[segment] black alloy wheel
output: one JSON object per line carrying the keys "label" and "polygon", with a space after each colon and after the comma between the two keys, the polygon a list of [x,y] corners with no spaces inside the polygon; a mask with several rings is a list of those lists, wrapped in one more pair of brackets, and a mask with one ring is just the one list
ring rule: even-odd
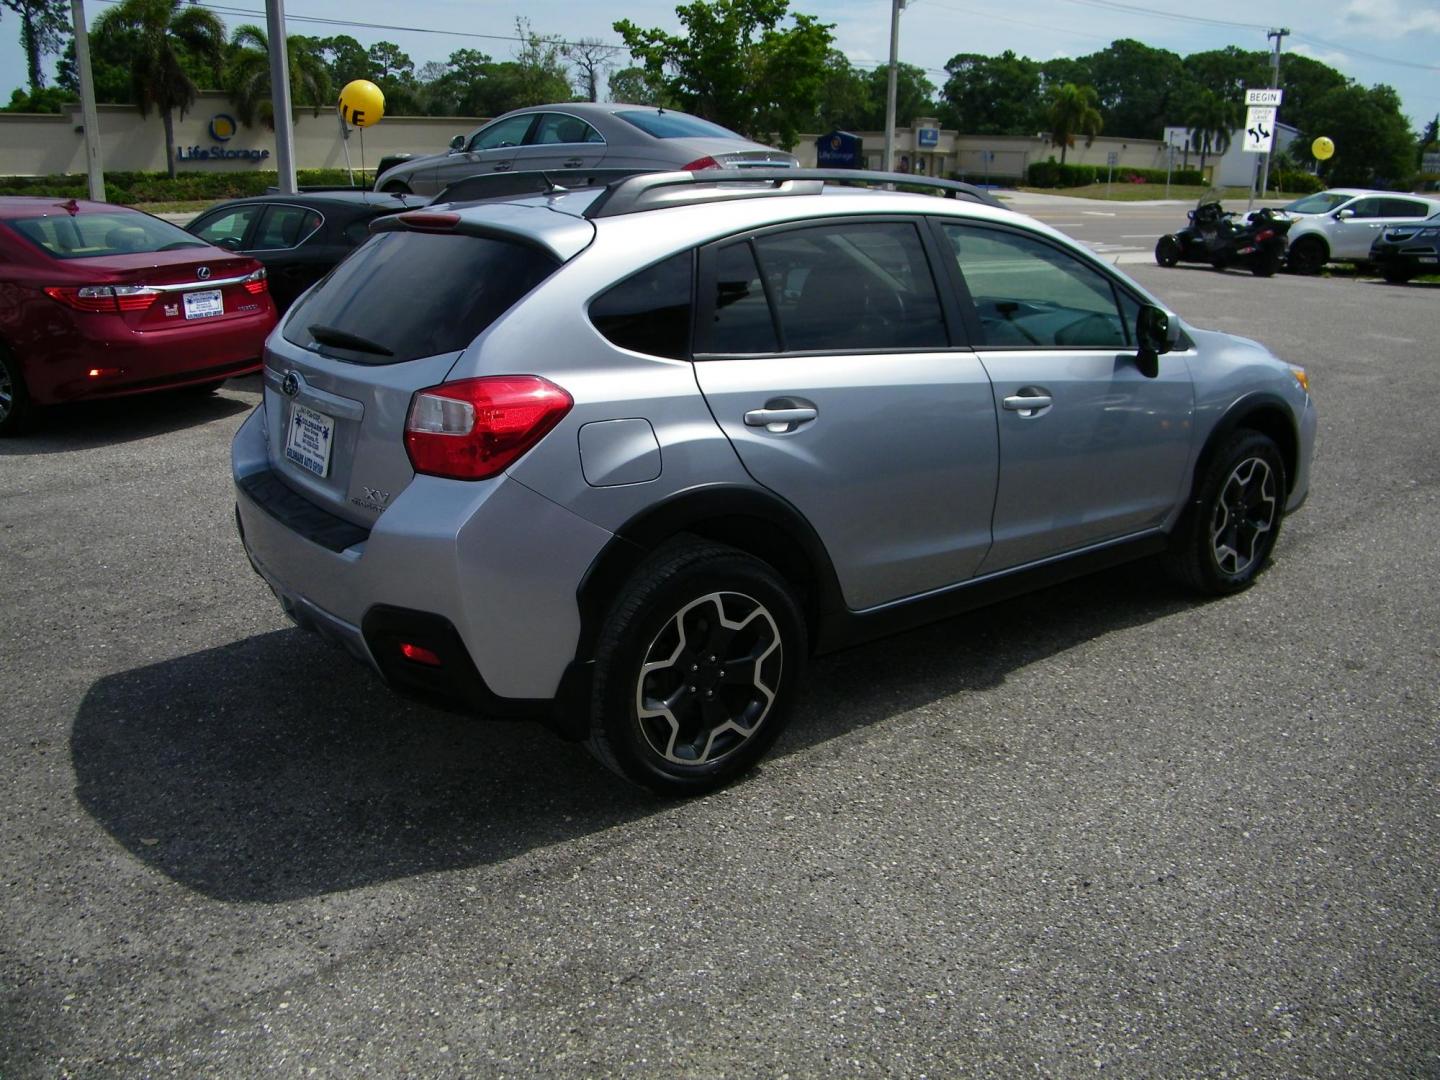
{"label": "black alloy wheel", "polygon": [[0,345],[0,437],[12,436],[21,433],[26,427],[30,414],[30,403],[24,380],[17,361],[7,349]]}
{"label": "black alloy wheel", "polygon": [[700,794],[721,787],[753,765],[774,741],[785,721],[805,651],[805,622],[788,584],[766,564],[735,549],[687,537],[660,550],[636,571],[611,609],[598,645],[589,748],[602,763],[628,780],[667,796]]}

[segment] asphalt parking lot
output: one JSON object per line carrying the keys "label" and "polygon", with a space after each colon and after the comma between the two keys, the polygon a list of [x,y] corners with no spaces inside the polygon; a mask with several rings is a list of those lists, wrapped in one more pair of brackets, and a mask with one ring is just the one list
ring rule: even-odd
{"label": "asphalt parking lot", "polygon": [[1391,1076],[1440,1074],[1440,860],[1436,860],[1440,633],[1440,415],[1419,393],[1437,371],[1440,288],[1126,266],[1194,323],[1251,336],[1309,368],[1322,422],[1310,503],[1284,527],[1274,567],[1247,594],[1197,603],[1145,565],[1115,571],[815,663],[806,704],[770,758],[747,781],[707,799],[669,804],[622,787],[582,751],[527,725],[463,719],[395,698],[352,661],[286,622],[234,539],[227,461],[229,437],[258,398],[258,380],[239,380],[212,399],[157,397],[55,413],[41,434],[0,445],[0,776],[0,1076],[510,1075],[859,1076]]}

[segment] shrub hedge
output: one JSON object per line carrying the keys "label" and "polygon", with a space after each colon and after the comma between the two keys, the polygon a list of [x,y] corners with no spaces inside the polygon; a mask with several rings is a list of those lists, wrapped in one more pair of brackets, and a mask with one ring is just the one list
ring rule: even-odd
{"label": "shrub hedge", "polygon": [[1289,194],[1307,195],[1325,190],[1325,182],[1319,177],[1306,171],[1282,169],[1271,173],[1269,183],[1279,191]]}
{"label": "shrub hedge", "polygon": [[[105,176],[107,200],[122,204],[187,201],[212,201],[261,194],[278,183],[275,171],[253,172],[186,172],[173,179],[162,173],[128,172],[107,172]],[[10,176],[0,178],[0,195],[26,195],[62,198],[85,198],[89,195],[86,175],[68,174],[36,177]],[[349,184],[349,173],[342,169],[297,170],[297,181],[300,186],[335,186]],[[367,186],[374,177],[356,170],[356,185]]]}
{"label": "shrub hedge", "polygon": [[[1101,165],[1062,164],[1052,160],[1030,163],[1027,173],[1028,186],[1044,188],[1058,188],[1079,187],[1105,182],[1108,176],[1116,183],[1165,183],[1167,174],[1165,170],[1117,166],[1113,168]],[[1206,182],[1199,169],[1174,169],[1168,174],[1172,183],[1182,185],[1197,185]]]}

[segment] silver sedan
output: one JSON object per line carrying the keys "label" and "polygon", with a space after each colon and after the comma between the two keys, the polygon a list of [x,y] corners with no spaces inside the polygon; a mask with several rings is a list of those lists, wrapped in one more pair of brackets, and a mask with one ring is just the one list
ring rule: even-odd
{"label": "silver sedan", "polygon": [[674,110],[614,103],[578,102],[525,108],[502,115],[469,134],[455,136],[447,153],[413,158],[384,171],[377,177],[376,190],[435,195],[452,183],[474,176],[505,172],[617,169],[687,171],[711,168],[797,167],[794,155],[752,141],[707,120]]}

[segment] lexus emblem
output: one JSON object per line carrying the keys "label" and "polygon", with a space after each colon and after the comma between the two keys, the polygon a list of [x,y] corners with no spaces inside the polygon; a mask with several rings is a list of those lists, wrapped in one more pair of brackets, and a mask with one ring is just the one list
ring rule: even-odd
{"label": "lexus emblem", "polygon": [[300,381],[296,372],[292,371],[287,371],[283,377],[281,384],[282,391],[288,396],[293,398],[298,394],[300,386]]}
{"label": "lexus emblem", "polygon": [[208,280],[211,275],[211,269],[207,266],[202,266],[197,267],[196,274],[198,280]]}

